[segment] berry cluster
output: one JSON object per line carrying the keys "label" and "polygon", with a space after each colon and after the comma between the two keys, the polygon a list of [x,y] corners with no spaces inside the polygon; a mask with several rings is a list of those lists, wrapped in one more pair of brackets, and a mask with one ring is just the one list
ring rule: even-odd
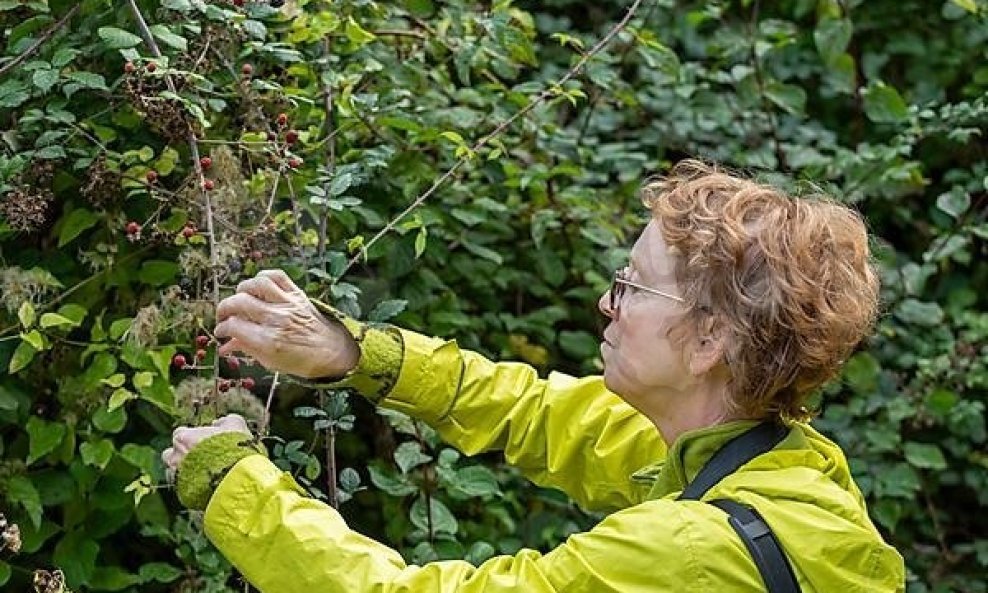
{"label": "berry cluster", "polygon": [[[187,370],[195,369],[199,363],[205,360],[208,354],[207,349],[213,341],[208,335],[200,334],[195,337],[195,364],[189,364],[189,360],[185,354],[181,353],[175,354],[172,359],[172,364],[176,369]],[[250,376],[237,379],[222,378],[217,381],[216,388],[219,393],[229,392],[230,388],[237,385],[249,391],[254,389],[256,381]],[[241,363],[239,358],[231,355],[224,358],[227,368],[232,372],[239,371]]]}

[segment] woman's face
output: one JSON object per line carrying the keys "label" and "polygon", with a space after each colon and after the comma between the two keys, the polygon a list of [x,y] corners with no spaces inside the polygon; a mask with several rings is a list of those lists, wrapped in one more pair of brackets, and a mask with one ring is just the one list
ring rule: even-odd
{"label": "woman's face", "polygon": [[[606,386],[642,412],[653,411],[666,400],[661,395],[686,391],[695,382],[683,354],[683,349],[669,330],[685,311],[682,304],[673,299],[641,290],[627,285],[614,311],[610,307],[610,290],[602,296],[598,304],[601,311],[611,320],[603,333],[601,353],[604,364],[604,378]],[[673,295],[681,295],[674,273],[675,261],[668,249],[657,224],[652,220],[632,248],[627,275],[630,281]]]}

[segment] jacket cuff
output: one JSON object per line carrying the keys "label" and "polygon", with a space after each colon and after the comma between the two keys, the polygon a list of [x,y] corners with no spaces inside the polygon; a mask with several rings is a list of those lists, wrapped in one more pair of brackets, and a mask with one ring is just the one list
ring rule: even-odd
{"label": "jacket cuff", "polygon": [[329,377],[312,380],[310,384],[318,388],[353,389],[374,403],[378,402],[391,392],[397,382],[404,354],[404,346],[402,332],[397,328],[387,324],[365,323],[347,316],[333,307],[315,299],[311,299],[312,304],[322,313],[344,326],[357,343],[360,351],[358,363],[355,367],[341,377]]}
{"label": "jacket cuff", "polygon": [[176,489],[179,500],[186,507],[193,510],[204,510],[217,486],[229,470],[240,460],[249,456],[262,455],[266,457],[266,449],[251,435],[240,431],[220,433],[207,438],[197,444],[188,452],[178,468],[176,479]]}

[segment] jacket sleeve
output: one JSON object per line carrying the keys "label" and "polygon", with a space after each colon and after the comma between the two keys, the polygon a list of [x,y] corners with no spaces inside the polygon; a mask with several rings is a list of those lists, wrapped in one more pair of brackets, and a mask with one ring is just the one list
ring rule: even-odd
{"label": "jacket sleeve", "polygon": [[[734,590],[757,590],[758,576],[748,565],[740,542],[731,549],[708,550],[707,541],[730,541],[729,526],[720,518],[717,534],[698,535],[690,505],[666,500],[650,501],[608,516],[591,531],[575,535],[546,555],[526,549],[512,556],[495,556],[477,568],[464,561],[438,561],[421,566],[407,565],[396,551],[348,528],[338,513],[326,504],[304,496],[292,478],[259,454],[240,460],[220,483],[205,513],[205,532],[213,543],[261,593],[406,593],[428,591],[435,593],[581,593]],[[708,555],[728,578],[710,582],[710,566],[701,558]],[[710,506],[695,502],[698,511],[708,515],[719,511],[700,508]],[[718,588],[722,582],[738,588]]]}
{"label": "jacket sleeve", "polygon": [[519,363],[494,363],[476,353],[458,348],[456,342],[432,338],[390,326],[361,324],[318,302],[321,309],[344,323],[360,344],[361,358],[358,367],[338,385],[353,387],[379,405],[400,411],[432,425],[444,440],[470,456],[487,450],[503,450],[507,461],[533,482],[562,490],[584,508],[592,510],[617,510],[644,500],[650,485],[631,481],[633,472],[665,459],[666,446],[653,424],[605,387],[601,376],[576,379],[556,372],[541,380],[532,367]]}

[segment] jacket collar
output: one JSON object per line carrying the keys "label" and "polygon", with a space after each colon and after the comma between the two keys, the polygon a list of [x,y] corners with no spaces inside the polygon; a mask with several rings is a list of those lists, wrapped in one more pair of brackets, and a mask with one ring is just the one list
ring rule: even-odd
{"label": "jacket collar", "polygon": [[683,491],[688,483],[694,478],[716,452],[730,440],[756,425],[756,421],[742,420],[706,427],[683,433],[670,448],[664,461],[643,468],[632,475],[632,480],[653,483],[647,499],[665,498]]}

